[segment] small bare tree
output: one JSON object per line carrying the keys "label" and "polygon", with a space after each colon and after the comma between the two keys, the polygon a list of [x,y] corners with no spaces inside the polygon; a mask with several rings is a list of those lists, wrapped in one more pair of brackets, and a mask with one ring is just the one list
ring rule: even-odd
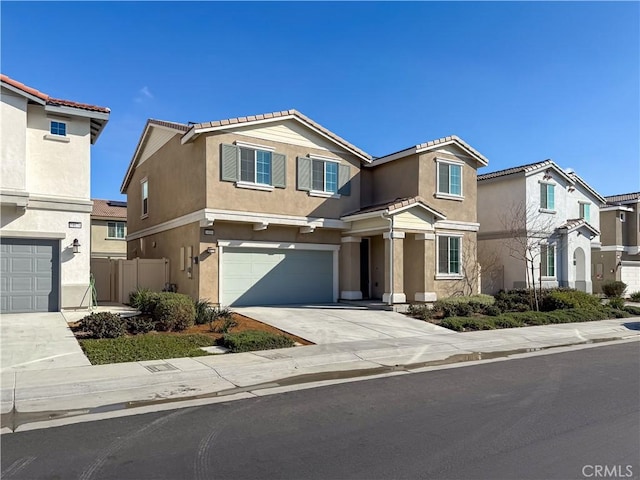
{"label": "small bare tree", "polygon": [[[477,240],[467,236],[462,240],[460,270],[461,278],[455,281],[455,290],[465,296],[480,293],[481,275],[492,271],[498,266],[498,257],[496,252],[488,252],[481,254],[481,247],[478,246]],[[482,266],[479,259],[482,258]]]}
{"label": "small bare tree", "polygon": [[538,206],[531,203],[527,203],[523,201],[512,205],[500,219],[506,235],[503,246],[511,257],[522,262],[525,267],[526,284],[529,291],[531,308],[539,309],[539,299],[540,292],[536,288],[537,283],[541,287],[541,279],[537,282],[535,271],[536,266],[540,269],[541,242],[551,236],[554,230],[553,220],[540,212]]}

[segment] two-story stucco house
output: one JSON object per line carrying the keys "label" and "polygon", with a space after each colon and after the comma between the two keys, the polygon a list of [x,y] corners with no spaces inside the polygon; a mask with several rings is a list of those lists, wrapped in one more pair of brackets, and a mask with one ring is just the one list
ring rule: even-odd
{"label": "two-story stucco house", "polygon": [[604,199],[572,170],[563,170],[550,159],[541,162],[520,166],[478,176],[478,216],[480,223],[478,242],[480,262],[483,269],[482,289],[484,293],[496,293],[499,289],[525,288],[535,285],[545,287],[569,287],[588,292],[593,291],[590,270],[592,252],[600,249],[600,229],[599,207]]}
{"label": "two-story stucco house", "polygon": [[47,311],[84,306],[89,304],[90,220],[92,205],[90,197],[90,146],[95,143],[110,117],[108,108],[54,98],[3,75],[1,79],[1,145],[0,150],[1,168],[0,193],[1,215],[0,237],[1,257],[1,313]]}
{"label": "two-story stucco house", "polygon": [[[295,110],[189,125],[153,120],[147,122],[121,187],[128,199],[128,258],[169,258],[172,280],[180,292],[226,305],[252,305],[332,302],[341,299],[379,298],[390,304],[429,300],[455,292],[464,278],[465,264],[475,260],[476,210],[476,168],[488,164],[485,158],[459,138],[449,137],[415,146],[374,160],[370,155]],[[464,248],[475,253],[463,259]]]}
{"label": "two-story stucco house", "polygon": [[127,213],[126,202],[111,200],[93,199],[93,207],[91,215],[91,258],[126,259],[127,257],[126,239],[127,229],[126,223],[127,219]]}
{"label": "two-story stucco house", "polygon": [[640,290],[640,192],[603,197],[606,202],[600,208],[600,221],[602,232],[601,239],[602,247],[600,252],[592,258],[594,282],[594,291],[601,292],[601,282],[615,280],[622,281],[627,284],[626,295]]}

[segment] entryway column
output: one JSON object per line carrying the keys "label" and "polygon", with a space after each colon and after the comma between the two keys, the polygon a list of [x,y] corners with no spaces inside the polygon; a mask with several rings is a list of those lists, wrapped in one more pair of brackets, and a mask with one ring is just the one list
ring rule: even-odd
{"label": "entryway column", "polygon": [[389,303],[406,303],[406,296],[404,292],[404,253],[403,244],[405,236],[404,232],[392,231],[394,232],[385,232],[383,236],[385,244],[385,274],[384,278],[385,292],[383,295],[383,301]]}
{"label": "entryway column", "polygon": [[341,239],[342,244],[340,250],[340,298],[347,300],[359,300],[363,298],[360,288],[360,249],[361,237],[348,236]]}
{"label": "entryway column", "polygon": [[435,264],[435,233],[422,233],[420,234],[415,234],[415,241],[422,243],[422,255],[416,261],[415,268],[421,268],[421,276],[420,274],[421,284],[420,291],[416,292],[414,300],[422,302],[431,302],[437,300],[437,295],[434,290]]}

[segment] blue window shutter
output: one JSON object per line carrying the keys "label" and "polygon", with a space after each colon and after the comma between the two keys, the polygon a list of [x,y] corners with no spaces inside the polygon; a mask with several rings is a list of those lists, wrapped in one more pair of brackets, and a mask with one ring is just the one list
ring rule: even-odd
{"label": "blue window shutter", "polygon": [[351,192],[350,170],[350,166],[341,164],[339,167],[338,181],[339,185],[338,193],[341,195],[349,196]]}
{"label": "blue window shutter", "polygon": [[311,159],[306,157],[297,157],[297,190],[311,191]]}
{"label": "blue window shutter", "polygon": [[286,188],[286,155],[278,153],[272,153],[272,186],[279,188]]}
{"label": "blue window shutter", "polygon": [[238,169],[238,147],[234,145],[221,144],[221,165],[220,169],[221,175],[221,180],[234,182],[239,180]]}

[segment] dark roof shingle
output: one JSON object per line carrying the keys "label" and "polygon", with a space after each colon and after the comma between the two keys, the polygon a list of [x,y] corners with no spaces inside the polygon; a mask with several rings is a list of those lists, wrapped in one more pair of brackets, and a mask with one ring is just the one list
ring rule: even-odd
{"label": "dark roof shingle", "polygon": [[605,196],[604,198],[606,201],[607,205],[613,205],[628,202],[632,202],[640,200],[640,192],[635,192],[633,193],[621,194],[609,196]]}

